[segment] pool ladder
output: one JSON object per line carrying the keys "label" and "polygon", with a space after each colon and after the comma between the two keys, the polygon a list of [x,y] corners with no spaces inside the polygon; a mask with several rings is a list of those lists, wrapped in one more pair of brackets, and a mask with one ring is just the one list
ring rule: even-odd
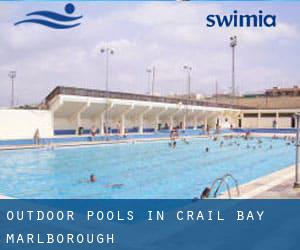
{"label": "pool ladder", "polygon": [[240,195],[239,185],[238,182],[236,178],[234,178],[232,174],[227,173],[221,177],[215,179],[211,186],[210,190],[213,191],[215,187],[217,187],[214,192],[213,195],[214,198],[216,198],[223,184],[227,185],[226,186],[227,191],[229,199],[233,198],[232,197],[230,187],[227,180],[229,178],[233,180],[235,184],[235,188],[237,193],[237,196],[241,196]]}

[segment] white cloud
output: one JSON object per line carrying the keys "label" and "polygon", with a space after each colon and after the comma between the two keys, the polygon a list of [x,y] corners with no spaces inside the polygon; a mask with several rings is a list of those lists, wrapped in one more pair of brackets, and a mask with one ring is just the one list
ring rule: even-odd
{"label": "white cloud", "polygon": [[[228,4],[204,3],[131,3],[119,5],[113,4],[79,3],[77,11],[85,15],[81,26],[75,29],[64,31],[56,31],[32,25],[14,27],[12,16],[16,15],[22,17],[26,14],[27,8],[17,7],[13,4],[9,5],[10,15],[1,15],[0,20],[0,81],[4,87],[0,97],[0,104],[10,103],[8,95],[10,86],[7,75],[7,71],[13,68],[17,70],[17,92],[20,102],[36,102],[46,95],[49,90],[57,85],[67,85],[98,88],[103,88],[105,72],[104,56],[99,52],[102,47],[107,45],[115,49],[115,53],[110,60],[110,89],[145,93],[147,89],[147,81],[146,68],[155,64],[157,70],[156,89],[163,93],[187,91],[184,84],[185,73],[182,69],[183,64],[189,64],[193,67],[192,76],[192,89],[207,94],[213,92],[215,80],[219,80],[220,89],[227,90],[230,82],[231,53],[228,38],[235,33],[238,37],[237,58],[237,82],[244,91],[257,89],[271,84],[276,81],[287,81],[295,82],[299,80],[298,68],[293,64],[297,60],[295,50],[299,50],[299,35],[298,18],[292,23],[286,19],[289,9],[282,10],[282,15],[276,29],[232,28],[207,28],[205,24],[206,15],[212,13],[230,13]],[[43,7],[61,10],[63,5],[44,4]],[[31,4],[31,10],[37,7],[38,3]],[[295,6],[300,10],[300,5]]]}

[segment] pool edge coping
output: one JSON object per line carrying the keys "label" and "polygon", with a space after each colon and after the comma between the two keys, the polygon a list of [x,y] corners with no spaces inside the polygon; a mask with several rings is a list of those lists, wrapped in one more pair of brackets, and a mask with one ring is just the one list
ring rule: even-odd
{"label": "pool edge coping", "polygon": [[[241,193],[240,196],[234,196],[231,198],[236,199],[254,199],[258,196],[270,189],[275,187],[275,186],[279,185],[292,178],[294,175],[295,164],[293,164],[278,170],[257,178],[253,180],[243,184],[239,186],[239,189]],[[225,192],[218,196],[217,199],[228,199],[228,195],[227,192]],[[236,194],[236,189],[235,187],[230,189],[230,193],[232,194]],[[242,193],[243,188],[245,190],[246,188],[246,192]],[[293,187],[293,183],[291,183],[291,188]],[[266,198],[264,199],[268,199],[270,198]],[[273,198],[276,199],[276,197]]]}

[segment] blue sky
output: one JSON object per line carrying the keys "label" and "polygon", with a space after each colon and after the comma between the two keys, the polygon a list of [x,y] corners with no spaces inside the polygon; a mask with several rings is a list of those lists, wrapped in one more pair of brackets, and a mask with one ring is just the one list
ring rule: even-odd
{"label": "blue sky", "polygon": [[[192,91],[208,95],[214,92],[216,79],[219,83],[221,92],[229,92],[231,78],[231,52],[229,46],[229,36],[238,35],[236,81],[239,91],[243,93],[257,91],[276,85],[281,86],[292,86],[300,83],[299,59],[300,45],[300,2],[251,2],[247,3],[209,2],[186,3],[174,2],[133,2],[129,3],[123,2],[84,2],[76,3],[76,11],[74,15],[83,15],[82,24],[77,28],[61,31],[30,24],[16,26],[12,24],[24,18],[26,14],[32,11],[46,9],[62,13],[66,2],[44,3],[30,2],[24,3],[10,2],[0,2],[0,82],[1,86],[0,105],[7,106],[10,102],[10,83],[8,77],[8,70],[17,69],[16,89],[17,103],[39,103],[50,90],[59,85],[104,89],[105,83],[104,56],[98,52],[106,43],[117,52],[111,57],[110,78],[110,90],[144,93],[148,90],[146,68],[155,65],[157,69],[156,92],[163,94],[186,92],[185,74],[182,68],[186,63],[192,66]],[[272,29],[264,28],[206,28],[206,18],[207,14],[230,14],[236,9],[241,13],[256,13],[260,10],[277,16],[277,27]]]}

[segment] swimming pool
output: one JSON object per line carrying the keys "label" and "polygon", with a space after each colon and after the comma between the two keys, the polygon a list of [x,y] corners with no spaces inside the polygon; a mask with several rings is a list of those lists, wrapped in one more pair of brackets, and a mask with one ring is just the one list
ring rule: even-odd
{"label": "swimming pool", "polygon": [[[190,140],[188,145],[179,140],[175,149],[169,147],[167,141],[92,146],[49,149],[6,151],[0,151],[0,193],[18,198],[192,198],[199,195],[203,188],[210,185],[215,178],[227,173],[233,174],[238,180],[242,184],[293,164],[294,160],[294,145],[289,145],[282,139],[273,140],[269,138],[262,138],[262,143],[260,149],[256,139],[248,140],[240,139],[224,140],[224,146],[220,148],[220,140],[216,141],[202,138]],[[85,182],[93,172],[97,178],[97,183],[89,183]],[[110,184],[125,184],[119,188],[112,188]],[[209,147],[209,153],[205,152],[205,147]]]}

